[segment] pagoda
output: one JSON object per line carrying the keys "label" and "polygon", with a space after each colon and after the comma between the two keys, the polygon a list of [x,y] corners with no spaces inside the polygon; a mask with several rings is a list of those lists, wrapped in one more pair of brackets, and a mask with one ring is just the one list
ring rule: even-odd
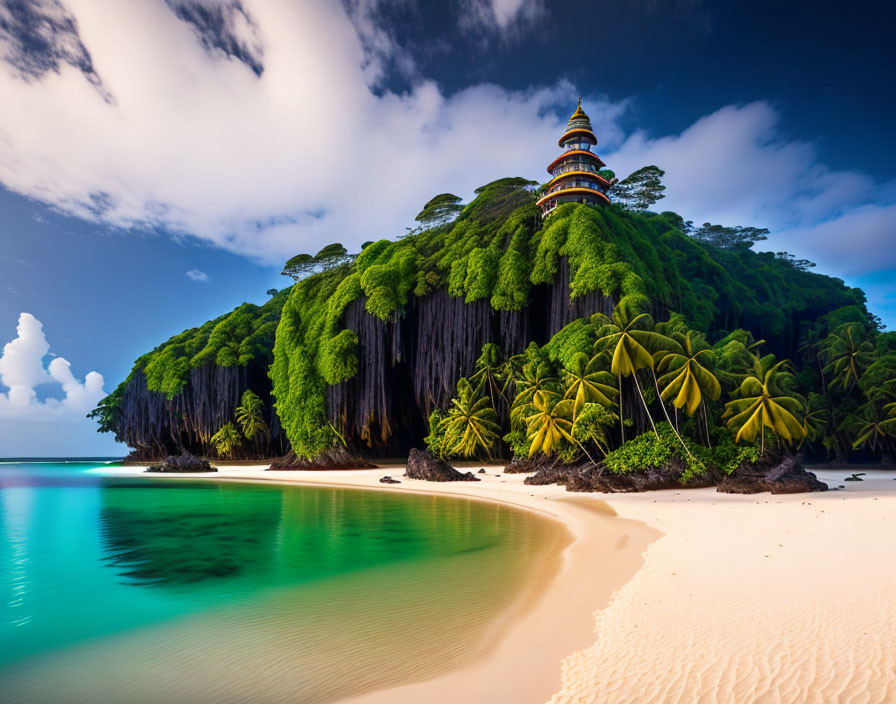
{"label": "pagoda", "polygon": [[558,144],[564,151],[546,168],[552,178],[546,185],[544,194],[537,202],[545,217],[552,213],[558,205],[571,202],[588,204],[594,206],[610,202],[606,192],[614,182],[601,175],[600,171],[604,164],[592,149],[598,145],[589,118],[583,110],[580,98],[577,107],[570,118],[564,133],[559,140]]}

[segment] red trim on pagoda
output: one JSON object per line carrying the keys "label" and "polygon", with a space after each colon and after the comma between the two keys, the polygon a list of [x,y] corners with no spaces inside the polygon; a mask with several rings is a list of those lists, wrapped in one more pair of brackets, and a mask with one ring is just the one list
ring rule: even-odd
{"label": "red trim on pagoda", "polygon": [[604,162],[593,152],[586,150],[567,150],[558,157],[547,167],[547,171],[550,173],[553,168],[560,162],[568,157],[573,155],[580,156],[585,155],[593,158],[597,163],[599,167],[605,166]]}
{"label": "red trim on pagoda", "polygon": [[551,199],[566,195],[570,195],[579,193],[598,196],[602,198],[608,203],[610,202],[609,197],[600,191],[584,187],[573,187],[571,188],[561,189],[545,195],[536,202],[536,206],[540,206],[545,202]]}
{"label": "red trim on pagoda", "polygon": [[553,177],[546,185],[548,188],[556,182],[565,178],[580,176],[586,176],[596,181],[608,189],[611,186],[610,182],[601,176],[593,172],[584,170],[571,170],[573,171],[564,172]]}
{"label": "red trim on pagoda", "polygon": [[571,136],[580,135],[588,137],[592,145],[597,145],[598,141],[596,137],[591,130],[580,128],[567,131],[558,142],[558,146],[562,146],[564,142],[571,138]]}

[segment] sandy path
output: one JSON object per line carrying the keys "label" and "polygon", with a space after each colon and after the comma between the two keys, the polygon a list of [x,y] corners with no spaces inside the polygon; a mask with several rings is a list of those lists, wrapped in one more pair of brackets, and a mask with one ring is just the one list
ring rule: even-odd
{"label": "sandy path", "polygon": [[[398,489],[458,494],[509,502],[550,514],[568,525],[576,539],[565,551],[563,569],[536,604],[511,627],[498,648],[478,664],[425,681],[363,696],[354,704],[388,702],[545,702],[572,704],[602,702],[896,702],[896,550],[892,549],[896,507],[894,473],[875,472],[863,482],[844,483],[845,489],[824,494],[731,496],[710,489],[626,495],[568,495],[559,487],[526,487],[519,475],[485,476],[485,482],[436,485],[405,479]],[[401,476],[400,468],[357,472],[277,472],[277,480],[377,487],[381,475]],[[227,467],[218,476],[269,481],[273,474],[254,467]],[[818,477],[837,487],[845,472],[821,472]]]}

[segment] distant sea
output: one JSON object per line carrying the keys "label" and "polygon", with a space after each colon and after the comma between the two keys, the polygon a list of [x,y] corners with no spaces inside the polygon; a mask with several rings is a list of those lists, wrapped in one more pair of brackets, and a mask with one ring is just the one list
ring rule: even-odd
{"label": "distant sea", "polygon": [[560,527],[533,514],[495,504],[444,497],[357,490],[115,475],[108,470],[119,458],[13,458],[0,461],[0,691],[9,702],[223,702],[276,701],[329,702],[357,693],[429,677],[480,658],[495,642],[542,575],[556,568],[557,548],[566,537]]}

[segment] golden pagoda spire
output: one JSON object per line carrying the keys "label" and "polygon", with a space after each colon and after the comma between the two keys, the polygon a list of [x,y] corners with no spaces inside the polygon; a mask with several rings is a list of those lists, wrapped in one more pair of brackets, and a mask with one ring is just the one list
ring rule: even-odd
{"label": "golden pagoda spire", "polygon": [[545,217],[554,212],[561,204],[574,203],[597,206],[611,202],[607,193],[612,184],[609,176],[601,171],[604,164],[593,149],[598,141],[593,131],[589,116],[583,111],[579,95],[576,109],[569,119],[566,129],[557,144],[564,150],[547,168],[552,178],[548,181],[542,196],[536,202]]}

